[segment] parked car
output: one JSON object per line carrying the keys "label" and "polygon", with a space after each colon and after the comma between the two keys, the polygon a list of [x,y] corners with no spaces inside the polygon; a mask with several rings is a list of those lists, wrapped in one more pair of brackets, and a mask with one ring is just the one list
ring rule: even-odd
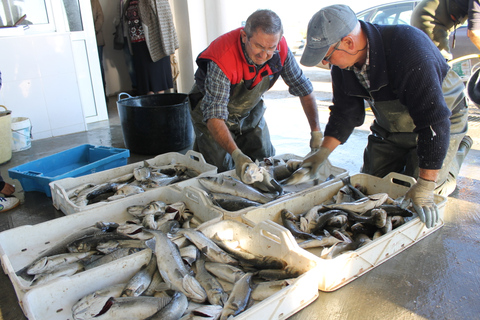
{"label": "parked car", "polygon": [[[367,22],[384,25],[406,24],[410,24],[410,20],[414,7],[421,1],[411,0],[402,1],[387,3],[379,5],[360,11],[356,14],[358,19]],[[470,40],[467,35],[467,23],[464,24],[456,29],[455,40],[455,47],[452,48],[453,34],[450,37],[450,45],[452,54],[454,59],[471,54],[480,54],[479,50],[476,47]],[[454,70],[461,76],[468,77],[470,74],[472,66],[473,66],[480,61],[477,59],[461,61],[453,66]],[[324,66],[321,62],[318,66],[323,68],[328,69],[329,65]]]}

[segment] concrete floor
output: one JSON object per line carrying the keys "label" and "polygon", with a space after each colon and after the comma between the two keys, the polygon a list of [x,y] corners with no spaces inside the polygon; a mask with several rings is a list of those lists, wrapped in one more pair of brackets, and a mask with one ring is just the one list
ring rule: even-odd
{"label": "concrete floor", "polygon": [[[445,210],[445,224],[441,229],[352,282],[333,292],[320,292],[318,299],[290,318],[295,320],[327,319],[480,319],[480,272],[480,217],[479,213],[480,187],[480,110],[473,106],[470,110],[470,134],[475,142],[462,167],[457,190],[449,197]],[[0,166],[1,173],[5,180],[18,186],[15,195],[23,202],[17,209],[0,214],[0,231],[24,225],[32,225],[64,216],[62,212],[55,209],[49,197],[39,192],[23,192],[19,181],[12,181],[8,176],[8,169],[82,144],[92,144],[124,148],[123,137],[116,109],[115,98],[111,96],[109,106],[109,122],[91,124],[87,132],[40,140],[34,140],[30,149],[14,153],[11,161]],[[267,103],[266,117],[277,154],[290,153],[302,156],[308,152],[309,128],[298,100],[289,96],[282,80],[265,95]],[[348,170],[351,175],[358,173],[362,162],[362,156],[372,116],[370,113],[364,126],[357,129],[345,145],[340,146],[330,157],[332,164]],[[328,117],[328,107],[331,97],[331,88],[328,71],[312,68],[304,68],[305,72],[314,84],[323,129]],[[19,305],[10,280],[5,274],[0,273],[0,319],[9,320],[26,319]],[[132,154],[129,163],[153,157]]]}

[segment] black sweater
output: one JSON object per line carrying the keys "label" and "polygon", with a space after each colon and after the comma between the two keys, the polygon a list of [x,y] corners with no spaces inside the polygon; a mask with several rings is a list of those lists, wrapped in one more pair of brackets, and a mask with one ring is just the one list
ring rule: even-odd
{"label": "black sweater", "polygon": [[[451,112],[447,106],[442,91],[442,83],[448,71],[449,67],[438,50],[424,33],[413,27],[405,25],[398,25],[391,34],[390,39],[382,39],[382,31],[385,26],[375,25],[360,21],[363,30],[368,37],[370,66],[369,76],[370,82],[370,93],[361,85],[353,71],[343,70],[335,66],[331,69],[334,105],[330,107],[331,112],[325,131],[325,136],[332,136],[344,143],[356,127],[362,125],[365,119],[365,112],[364,99],[370,99],[374,101],[384,101],[399,100],[407,109],[416,127],[414,131],[418,134],[417,152],[419,157],[419,167],[426,169],[440,169],[448,148],[450,129],[450,120]],[[389,45],[391,50],[387,58],[384,47],[384,41],[390,41]],[[432,137],[432,130],[436,134]]]}

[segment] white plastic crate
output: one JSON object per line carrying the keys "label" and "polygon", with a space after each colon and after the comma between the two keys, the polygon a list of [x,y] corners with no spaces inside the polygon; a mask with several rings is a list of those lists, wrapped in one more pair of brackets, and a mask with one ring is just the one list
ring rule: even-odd
{"label": "white plastic crate", "polygon": [[[242,215],[254,209],[272,205],[281,201],[285,201],[291,197],[295,197],[297,193],[306,191],[312,189],[322,188],[335,182],[347,176],[348,172],[344,169],[333,166],[328,160],[320,175],[319,184],[315,185],[313,181],[307,183],[285,186],[285,193],[280,197],[258,207],[250,207],[235,211],[229,211],[213,204],[211,200],[208,197],[207,193],[200,183],[197,178],[191,179],[177,183],[171,187],[181,190],[185,188],[190,188],[207,200],[204,200],[209,203],[212,209],[222,213],[225,219],[230,219],[240,221],[242,221]],[[228,171],[211,175],[212,176],[231,176],[238,179],[235,170]],[[301,159],[300,157],[290,154],[287,154],[275,156],[286,160],[291,159]],[[335,177],[331,179],[328,179],[331,174]]]}
{"label": "white plastic crate", "polygon": [[[315,257],[307,252],[301,251],[293,238],[284,228],[269,222],[264,222],[253,228],[232,220],[205,225],[200,228],[208,237],[217,232],[229,232],[242,241],[242,246],[251,251],[258,254],[268,254],[284,259],[288,264],[293,264],[305,273],[299,277],[290,285],[235,317],[236,320],[253,319],[275,320],[285,319],[314,301],[318,296],[317,281],[318,283]],[[111,285],[124,283],[137,272],[146,259],[135,259],[131,257],[111,264],[105,267],[92,269],[89,273],[81,273],[31,290],[25,294],[23,301],[24,312],[30,320],[64,320],[71,319],[71,309],[74,303],[87,294]]]}
{"label": "white plastic crate", "polygon": [[296,279],[294,283],[290,285],[235,317],[236,320],[258,319],[267,320],[279,320],[286,319],[302,309],[315,300],[318,296],[317,279],[319,272],[315,256],[299,248],[293,236],[283,227],[268,221],[261,222],[253,228],[234,220],[224,220],[218,223],[200,226],[199,228],[207,237],[211,237],[217,232],[221,239],[232,239],[240,241],[240,246],[246,250],[255,254],[275,256],[286,261],[288,265],[294,266],[305,273]]}
{"label": "white plastic crate", "polygon": [[[443,217],[447,199],[443,196],[435,195],[435,201],[439,210],[440,220],[434,227],[429,229],[420,221],[418,217],[374,240],[370,243],[354,251],[344,253],[331,260],[319,258],[321,249],[307,249],[316,256],[320,271],[318,288],[322,291],[333,291],[338,289],[376,267],[416,243],[420,240],[442,227],[444,223]],[[340,182],[336,182],[323,188],[316,188],[302,192],[291,198],[271,205],[249,211],[243,215],[242,220],[247,224],[253,226],[265,220],[270,220],[282,226],[281,215],[281,210],[286,209],[297,215],[302,213],[332,198],[344,184]],[[405,182],[411,185],[415,183],[415,179],[401,174],[392,173],[383,178],[380,178],[365,174],[358,174],[351,176],[352,186],[357,184],[367,187],[367,194],[372,194],[384,192],[394,199],[404,195],[408,191],[408,187],[398,184],[398,182]]]}
{"label": "white plastic crate", "polygon": [[[222,218],[221,213],[209,210],[207,205],[195,194],[188,190],[176,191],[169,187],[155,189],[150,192],[144,193],[139,197],[132,197],[113,202],[109,205],[84,211],[77,214],[66,216],[35,225],[28,225],[8,230],[0,233],[0,253],[3,270],[10,278],[21,306],[25,293],[43,286],[43,285],[30,287],[28,282],[16,275],[16,271],[31,263],[45,251],[53,247],[57,243],[74,232],[93,225],[97,222],[104,221],[121,223],[133,218],[126,210],[131,205],[145,205],[154,200],[161,200],[168,204],[180,201],[184,202],[189,210],[201,221],[205,224],[219,222]],[[120,260],[136,259],[136,255],[142,255],[142,251]],[[82,272],[86,276],[96,268]],[[61,279],[51,281],[55,282]]]}
{"label": "white plastic crate", "polygon": [[[144,161],[140,161],[135,163],[96,173],[74,178],[67,178],[51,182],[49,185],[51,190],[53,204],[56,209],[60,210],[67,215],[103,206],[112,202],[100,202],[84,206],[79,206],[73,203],[68,197],[68,191],[88,183],[101,184],[122,176],[126,174],[133,173],[134,169],[140,167],[144,167]],[[151,166],[162,166],[174,163],[184,165],[188,168],[200,172],[200,176],[217,173],[217,168],[207,163],[201,153],[190,150],[185,155],[174,152],[166,153],[158,156],[152,159],[146,160]],[[155,189],[145,191],[150,192]]]}

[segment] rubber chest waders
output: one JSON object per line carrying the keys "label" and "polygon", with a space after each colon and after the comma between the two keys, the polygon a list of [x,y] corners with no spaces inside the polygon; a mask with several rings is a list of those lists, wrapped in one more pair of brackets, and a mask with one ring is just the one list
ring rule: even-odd
{"label": "rubber chest waders", "polygon": [[[415,126],[406,107],[397,100],[381,102],[371,104],[375,119],[371,127],[372,132],[368,139],[368,143],[364,153],[364,164],[361,172],[381,177],[391,172],[399,172],[417,178],[419,173],[417,151],[417,134],[413,132]],[[464,86],[459,77],[453,70],[449,70],[442,84],[443,92],[448,108],[452,110],[449,147],[437,180],[437,192],[441,194],[452,188],[450,181],[458,175],[459,168],[456,155],[461,141],[467,131],[468,125],[468,110],[465,105]]]}

